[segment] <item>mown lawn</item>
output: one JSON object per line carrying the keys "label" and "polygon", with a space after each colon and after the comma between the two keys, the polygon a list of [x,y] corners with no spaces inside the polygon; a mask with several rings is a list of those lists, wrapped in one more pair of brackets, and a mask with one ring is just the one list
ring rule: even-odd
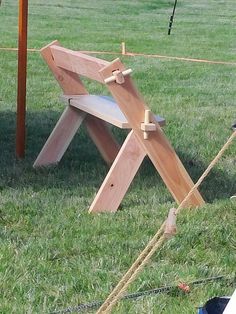
{"label": "mown lawn", "polygon": [[[15,159],[15,125],[17,52],[0,51],[0,238],[1,243],[0,260],[0,313],[48,313],[82,303],[105,298],[131,264],[166,217],[169,208],[175,205],[172,198],[149,161],[145,160],[122,204],[122,209],[115,214],[88,215],[87,210],[107,171],[107,167],[83,129],[76,137],[58,167],[35,170],[31,166],[63,109],[63,104],[59,102],[60,89],[38,53],[28,53],[28,85],[27,138],[26,157],[22,160]],[[149,1],[66,0],[62,2],[57,0],[48,1],[30,0],[29,5],[29,48],[40,48],[56,38],[65,46],[73,49],[120,52],[120,43],[125,40],[128,50],[133,52],[236,62],[236,24],[235,1],[231,0],[222,1],[210,0],[190,1],[184,0],[179,2],[171,37],[166,34],[173,3],[167,0]],[[165,59],[122,56],[122,61],[133,69],[133,78],[153,111],[165,117],[167,122],[165,131],[194,181],[198,178],[230,135],[230,126],[236,117],[236,65],[227,65],[187,62]],[[233,144],[202,185],[200,190],[207,202],[205,206],[196,210],[185,210],[178,221],[178,235],[173,239],[157,254],[130,288],[129,292],[138,291],[221,274],[234,277],[235,269],[236,234],[235,225],[236,203],[229,200],[230,196],[236,192],[236,143]],[[197,307],[212,296],[231,294],[235,287],[222,281],[193,288],[188,295],[175,293],[122,302],[115,308],[114,313],[156,313],[195,314]],[[17,1],[4,0],[0,9],[1,32],[0,37],[0,47],[17,47]],[[88,82],[88,89],[93,93],[108,93],[100,86]],[[118,138],[122,141],[126,134],[114,129]],[[118,56],[98,55],[109,60]]]}

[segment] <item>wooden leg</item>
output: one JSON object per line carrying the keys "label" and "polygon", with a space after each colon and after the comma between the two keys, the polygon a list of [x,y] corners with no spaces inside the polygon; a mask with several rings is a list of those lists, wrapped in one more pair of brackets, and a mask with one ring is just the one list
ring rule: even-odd
{"label": "wooden leg", "polygon": [[118,208],[135,175],[141,164],[146,154],[144,150],[134,135],[132,130],[127,137],[115,160],[97,194],[88,212],[105,212],[103,211],[115,212]]}
{"label": "wooden leg", "polygon": [[37,158],[33,166],[35,167],[51,165],[59,162],[64,154],[74,136],[84,119],[86,115],[85,113],[74,108],[70,106],[67,106],[48,139],[40,153]]}
{"label": "wooden leg", "polygon": [[[191,179],[184,167],[182,163],[167,139],[160,131],[155,133],[157,134],[150,135],[150,140],[146,140],[152,144],[155,140],[156,142],[153,146],[151,145],[147,145],[147,154],[151,160],[157,171],[158,171],[167,187],[177,203],[179,205],[193,187],[194,185]],[[198,190],[195,190],[188,200],[185,204],[185,207],[196,207],[204,205],[204,200]],[[157,147],[157,149],[154,148],[154,145]]]}
{"label": "wooden leg", "polygon": [[91,138],[97,147],[102,156],[107,164],[111,165],[115,159],[120,149],[120,145],[117,142],[112,135],[106,122],[102,121],[102,120],[90,115],[87,115],[85,120],[84,122],[87,128],[89,134]]}
{"label": "wooden leg", "polygon": [[[137,138],[145,151],[153,163],[177,203],[181,203],[182,201],[194,185],[183,165],[157,122],[153,114],[150,114],[150,121],[152,124],[156,124],[156,131],[149,132],[148,139],[144,139],[144,135],[141,129],[141,123],[144,122],[145,113],[148,108],[133,83],[130,76],[126,75],[124,84],[118,84],[115,82],[108,83],[107,86],[116,102],[125,116],[130,126],[134,131]],[[123,72],[126,69],[119,59],[116,59],[106,67],[99,71],[104,80],[108,78],[118,69]],[[186,206],[198,206],[204,204],[204,201],[197,189],[186,204]]]}

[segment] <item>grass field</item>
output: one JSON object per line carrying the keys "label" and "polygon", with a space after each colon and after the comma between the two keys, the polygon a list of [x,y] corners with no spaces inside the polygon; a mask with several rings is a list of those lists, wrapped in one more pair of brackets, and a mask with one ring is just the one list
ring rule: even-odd
{"label": "grass field", "polygon": [[[169,208],[175,205],[172,198],[149,161],[145,160],[122,204],[122,209],[115,214],[88,215],[87,210],[107,171],[107,167],[88,138],[84,130],[76,136],[63,159],[56,168],[34,170],[32,164],[64,107],[59,101],[60,89],[38,53],[28,53],[28,78],[27,143],[25,160],[15,159],[15,125],[17,52],[0,50],[0,239],[1,243],[0,260],[0,313],[48,313],[82,303],[105,298],[134,260],[165,218]],[[236,24],[235,1],[231,0],[222,1],[210,0],[189,1],[185,0],[179,2],[171,37],[166,34],[173,3],[167,0],[153,1],[132,1],[82,0],[48,1],[30,0],[29,5],[29,26],[28,47],[38,49],[57,38],[66,48],[101,51],[117,51],[117,56],[98,55],[109,60],[118,56],[121,41],[125,41],[128,51],[142,53],[225,61],[236,63]],[[230,126],[236,117],[236,65],[229,65],[185,62],[167,59],[122,56],[122,61],[134,71],[133,78],[153,111],[165,117],[167,122],[165,131],[194,181],[198,178],[219,150],[231,133]],[[235,227],[236,203],[229,200],[230,196],[236,192],[236,144],[234,143],[201,186],[200,190],[207,202],[205,206],[196,210],[185,210],[178,221],[178,234],[156,255],[128,291],[140,291],[157,287],[222,274],[232,277],[235,273],[236,251],[236,231]],[[115,308],[114,313],[195,314],[197,307],[212,296],[231,294],[235,287],[222,281],[193,288],[189,294],[175,293],[122,302]],[[17,47],[17,1],[4,0],[0,9],[1,31],[0,36],[0,47]],[[88,82],[89,90],[93,93],[108,93],[100,86]],[[122,140],[126,135],[115,129],[116,136]]]}

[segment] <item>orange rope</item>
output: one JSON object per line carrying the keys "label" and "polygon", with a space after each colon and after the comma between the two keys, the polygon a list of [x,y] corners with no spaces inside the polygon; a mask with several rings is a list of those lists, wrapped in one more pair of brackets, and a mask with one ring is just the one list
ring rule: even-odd
{"label": "orange rope", "polygon": [[[4,47],[0,47],[0,50],[9,51],[18,51],[18,48],[12,48]],[[32,48],[27,48],[27,51],[30,52],[38,52],[41,50]]]}
{"label": "orange rope", "polygon": [[[127,52],[123,54],[119,52],[107,51],[93,51],[83,50],[82,53],[95,54],[102,54],[117,55],[121,55],[130,57],[139,56],[150,58],[158,58],[172,60],[201,63],[216,64],[228,65],[232,65],[236,66],[236,62],[226,61],[218,61],[203,59],[192,58],[180,57],[169,56],[156,54],[147,54],[143,53]],[[18,51],[18,48],[4,47],[0,47],[0,50],[9,51]],[[41,49],[29,48],[26,50],[29,52],[39,52],[40,50]]]}
{"label": "orange rope", "polygon": [[226,61],[218,61],[203,59],[190,58],[180,57],[167,56],[163,55],[153,54],[135,53],[127,52],[124,54],[116,52],[100,51],[79,51],[83,53],[94,54],[111,54],[115,55],[119,54],[120,55],[132,57],[136,56],[140,56],[152,58],[159,58],[173,60],[181,61],[194,62],[203,63],[216,64],[231,65],[235,65],[236,67],[236,62]]}
{"label": "orange rope", "polygon": [[126,55],[131,56],[143,56],[148,57],[159,58],[175,60],[182,61],[195,62],[204,63],[217,64],[232,65],[236,65],[236,62],[224,61],[218,61],[203,59],[190,58],[180,57],[167,56],[163,55],[153,54],[132,53],[127,52]]}

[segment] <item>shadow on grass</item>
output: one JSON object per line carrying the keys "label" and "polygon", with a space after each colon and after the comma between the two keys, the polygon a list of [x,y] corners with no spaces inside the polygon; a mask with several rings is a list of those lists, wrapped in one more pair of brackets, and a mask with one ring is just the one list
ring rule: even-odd
{"label": "shadow on grass", "polygon": [[[17,160],[15,156],[15,126],[16,114],[10,111],[6,112],[1,112],[0,119],[0,165],[1,169],[0,178],[0,190],[4,190],[6,187],[19,188],[26,188],[29,186],[36,190],[40,190],[42,187],[47,189],[61,187],[68,190],[73,186],[88,186],[97,190],[106,174],[108,169],[91,141],[83,129],[76,135],[64,157],[58,166],[49,168],[33,169],[32,165],[59,117],[61,113],[47,110],[46,112],[27,112],[27,145],[25,158],[21,160]],[[207,202],[213,202],[214,200],[227,198],[235,192],[236,188],[236,183],[234,179],[222,171],[214,168],[202,185],[200,189],[203,196]],[[196,181],[207,167],[201,160],[186,153],[176,151],[194,182]],[[142,184],[144,189],[158,185],[163,184],[161,179],[154,169],[150,161],[146,158],[139,173],[142,180],[137,184]],[[126,134],[116,128],[115,132],[120,141],[125,138]]]}

